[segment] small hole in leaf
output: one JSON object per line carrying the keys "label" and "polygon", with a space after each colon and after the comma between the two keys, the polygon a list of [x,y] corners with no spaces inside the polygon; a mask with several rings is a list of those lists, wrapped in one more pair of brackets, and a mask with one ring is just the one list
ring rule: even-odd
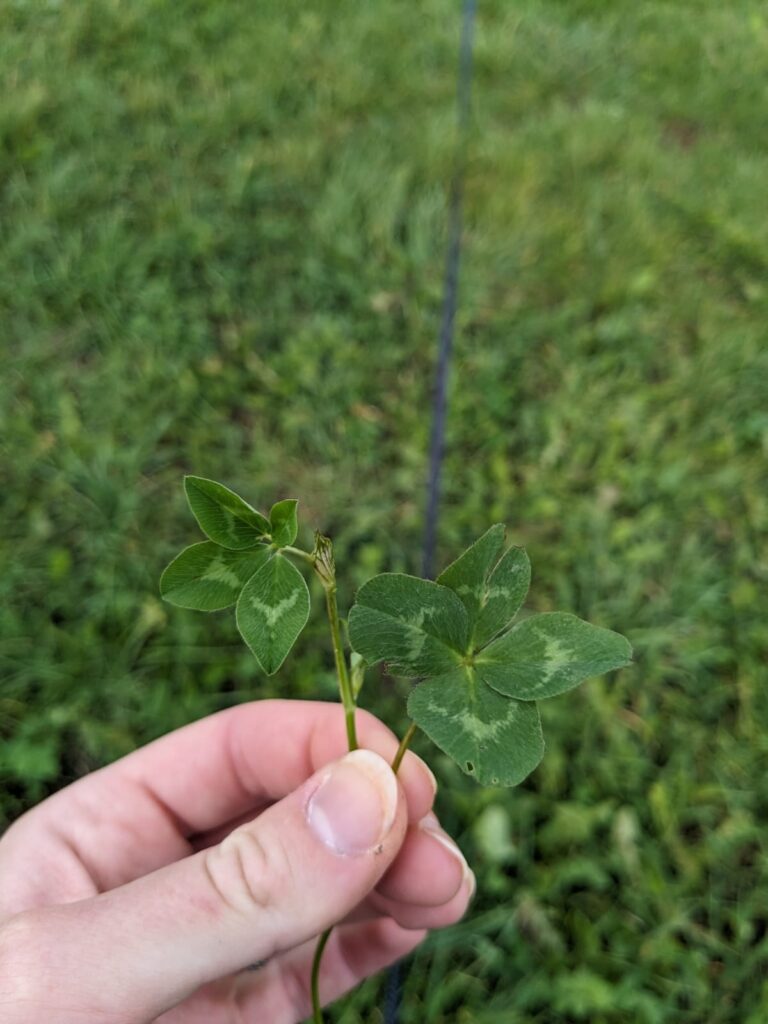
{"label": "small hole in leaf", "polygon": [[466,764],[466,770],[469,774],[474,772],[474,765],[471,761],[467,761]]}

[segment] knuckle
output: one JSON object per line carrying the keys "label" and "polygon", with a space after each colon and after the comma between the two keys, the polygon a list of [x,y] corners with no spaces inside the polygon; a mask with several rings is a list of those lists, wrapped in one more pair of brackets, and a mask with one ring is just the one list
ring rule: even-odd
{"label": "knuckle", "polygon": [[218,899],[235,912],[248,915],[273,912],[276,902],[285,891],[285,879],[290,873],[281,845],[271,841],[265,842],[251,826],[242,826],[236,829],[217,846],[203,853],[205,871]]}

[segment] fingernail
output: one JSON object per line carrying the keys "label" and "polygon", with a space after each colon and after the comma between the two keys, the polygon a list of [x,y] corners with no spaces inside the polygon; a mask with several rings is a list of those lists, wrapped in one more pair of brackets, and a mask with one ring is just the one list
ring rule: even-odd
{"label": "fingernail", "polygon": [[306,815],[310,828],[325,845],[341,855],[358,855],[376,848],[388,833],[394,821],[398,796],[397,780],[390,767],[383,758],[369,750],[355,750],[330,767],[307,804]]}
{"label": "fingernail", "polygon": [[420,828],[430,836],[436,840],[450,853],[456,858],[461,865],[464,885],[468,887],[470,900],[476,891],[476,879],[463,854],[457,845],[441,827],[437,818],[431,811],[419,823]]}

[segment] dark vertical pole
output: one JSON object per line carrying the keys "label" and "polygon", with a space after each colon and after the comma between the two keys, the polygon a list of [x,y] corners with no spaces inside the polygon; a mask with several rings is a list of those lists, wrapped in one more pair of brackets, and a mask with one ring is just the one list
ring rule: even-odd
{"label": "dark vertical pole", "polygon": [[429,578],[433,577],[441,490],[441,475],[445,446],[445,429],[447,409],[447,392],[458,295],[461,248],[463,192],[466,142],[469,129],[474,27],[477,0],[464,0],[457,95],[457,144],[449,196],[448,246],[446,256],[443,300],[434,388],[423,548],[422,575]]}
{"label": "dark vertical pole", "polygon": [[[437,364],[435,376],[426,501],[422,564],[422,575],[428,579],[433,577],[440,503],[442,465],[445,449],[445,428],[447,412],[447,390],[453,342],[455,319],[458,297],[462,225],[462,206],[466,143],[469,130],[473,48],[476,0],[464,0],[457,92],[457,142],[449,195],[448,247],[446,255],[443,302],[438,342]],[[389,971],[386,984],[384,1014],[385,1024],[397,1024],[402,996],[403,964],[396,964]]]}

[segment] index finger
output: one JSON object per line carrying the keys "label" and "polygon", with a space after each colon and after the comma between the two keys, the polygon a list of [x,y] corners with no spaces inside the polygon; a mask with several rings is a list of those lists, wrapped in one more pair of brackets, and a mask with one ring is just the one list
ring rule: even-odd
{"label": "index finger", "polygon": [[[343,712],[339,704],[307,701],[267,700],[241,705],[203,719],[155,741],[98,773],[107,787],[118,773],[151,791],[178,820],[186,836],[212,829],[248,812],[254,805],[272,803],[294,790],[321,767],[348,752]],[[418,821],[431,808],[435,784],[422,760],[409,751],[398,774],[412,812],[409,820]],[[359,746],[373,750],[391,761],[399,743],[389,728],[368,712],[357,710],[356,721]]]}
{"label": "index finger", "polygon": [[[343,711],[337,703],[267,700],[237,706],[193,723],[163,737],[60,791],[24,816],[6,833],[0,846],[0,871],[19,880],[13,901],[28,906],[51,898],[76,899],[92,894],[83,879],[71,882],[65,893],[42,893],[52,875],[60,879],[62,856],[75,855],[97,890],[108,890],[191,853],[190,838],[258,810],[291,792],[323,765],[345,754],[347,747]],[[435,784],[425,764],[409,751],[398,774],[408,802],[409,821],[417,821],[431,809]],[[359,743],[391,760],[399,741],[387,727],[368,712],[356,712]]]}

